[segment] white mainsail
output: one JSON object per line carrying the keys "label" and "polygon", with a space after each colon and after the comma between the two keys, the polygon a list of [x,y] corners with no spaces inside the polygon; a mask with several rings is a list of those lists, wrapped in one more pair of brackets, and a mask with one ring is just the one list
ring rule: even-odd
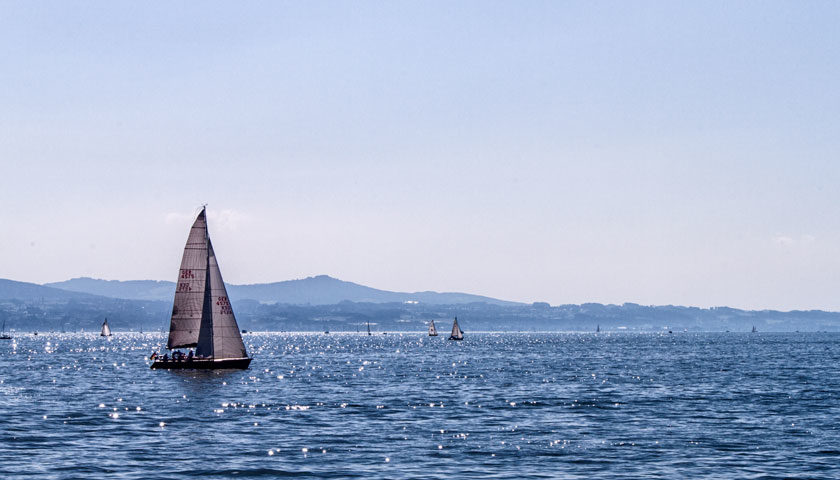
{"label": "white mainsail", "polygon": [[184,251],[177,281],[167,348],[171,349],[196,346],[202,321],[202,314],[205,302],[205,287],[208,275],[208,242],[206,216],[206,210],[202,209],[192,227]]}
{"label": "white mainsail", "polygon": [[212,245],[208,237],[209,273],[209,286],[206,290],[205,303],[205,310],[208,314],[202,316],[196,351],[197,356],[219,359],[240,358],[248,357],[226,290]]}
{"label": "white mainsail", "polygon": [[429,336],[437,336],[438,334],[433,320],[431,320],[429,326]]}
{"label": "white mainsail", "polygon": [[106,318],[103,323],[101,331],[100,336],[111,336],[112,334]]}
{"label": "white mainsail", "polygon": [[457,317],[455,317],[450,338],[451,339],[458,340],[462,340],[463,338],[463,333],[459,327],[457,319]]}

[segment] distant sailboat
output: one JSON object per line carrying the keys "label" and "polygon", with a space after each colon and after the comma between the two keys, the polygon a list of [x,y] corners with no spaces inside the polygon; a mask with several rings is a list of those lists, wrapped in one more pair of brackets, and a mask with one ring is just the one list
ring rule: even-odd
{"label": "distant sailboat", "polygon": [[6,322],[5,318],[4,318],[2,326],[2,331],[0,331],[0,340],[8,340],[12,339],[11,335],[6,331]]}
{"label": "distant sailboat", "polygon": [[367,325],[367,333],[368,335],[372,335],[370,328],[370,325],[368,320]]}
{"label": "distant sailboat", "polygon": [[463,332],[460,328],[458,324],[457,317],[455,317],[452,329],[451,336],[450,334],[449,340],[459,340],[457,341],[463,340]]}
{"label": "distant sailboat", "polygon": [[102,326],[100,336],[108,337],[113,335],[107,321],[107,317],[105,319]]}
{"label": "distant sailboat", "polygon": [[757,331],[756,327],[753,325],[751,332],[752,333],[756,333]]}
{"label": "distant sailboat", "polygon": [[192,225],[184,251],[178,277],[167,345],[167,349],[195,348],[195,356],[174,354],[172,359],[159,357],[154,353],[152,369],[246,369],[252,360],[247,353],[226,290],[214,250],[207,231],[206,208],[203,208]]}
{"label": "distant sailboat", "polygon": [[600,327],[598,324],[596,328],[596,333],[599,333],[600,331]]}
{"label": "distant sailboat", "polygon": [[431,319],[429,326],[428,335],[431,336],[438,336],[438,333],[435,327],[434,321],[432,320]]}

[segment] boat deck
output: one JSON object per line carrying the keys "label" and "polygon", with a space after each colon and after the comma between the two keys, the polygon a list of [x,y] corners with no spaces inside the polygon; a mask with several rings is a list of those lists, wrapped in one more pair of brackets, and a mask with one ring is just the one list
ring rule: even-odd
{"label": "boat deck", "polygon": [[169,359],[165,361],[160,358],[156,358],[150,367],[152,369],[247,369],[252,359],[248,358],[222,359],[200,359],[196,358],[190,359],[185,358],[181,360],[175,360]]}

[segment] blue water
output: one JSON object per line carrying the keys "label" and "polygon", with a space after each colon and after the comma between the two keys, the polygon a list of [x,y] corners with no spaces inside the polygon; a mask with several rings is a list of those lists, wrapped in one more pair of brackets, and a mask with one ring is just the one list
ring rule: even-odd
{"label": "blue water", "polygon": [[840,478],[840,334],[469,334],[462,343],[418,335],[300,334],[248,334],[244,340],[255,357],[250,370],[219,372],[150,371],[146,357],[163,342],[161,334],[117,334],[109,339],[79,334],[21,335],[0,345],[0,478],[91,478],[95,479],[206,478],[652,478]]}

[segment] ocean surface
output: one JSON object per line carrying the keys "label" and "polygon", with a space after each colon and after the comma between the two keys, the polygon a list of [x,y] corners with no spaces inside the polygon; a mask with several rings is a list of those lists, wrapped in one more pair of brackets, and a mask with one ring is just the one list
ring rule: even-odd
{"label": "ocean surface", "polygon": [[709,333],[640,334],[468,333],[462,343],[415,334],[247,334],[244,341],[255,358],[249,371],[150,371],[148,355],[163,343],[163,334],[116,333],[111,339],[88,334],[17,334],[14,341],[0,341],[0,478],[152,479],[157,478],[415,478],[419,479],[510,478],[840,478],[840,334]]}

